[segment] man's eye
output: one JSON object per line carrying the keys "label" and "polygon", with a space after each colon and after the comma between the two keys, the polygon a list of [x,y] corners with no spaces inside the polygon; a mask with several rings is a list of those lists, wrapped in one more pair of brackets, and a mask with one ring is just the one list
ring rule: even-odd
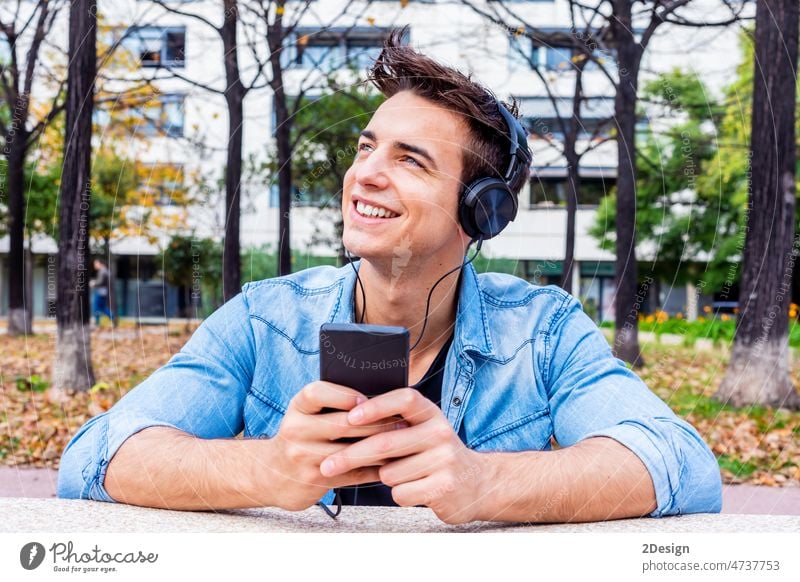
{"label": "man's eye", "polygon": [[358,144],[358,148],[357,148],[359,152],[364,151],[371,151],[371,145],[367,143],[360,143],[362,144]]}
{"label": "man's eye", "polygon": [[410,162],[411,164],[421,168],[423,167],[415,158],[408,156],[404,156],[402,159],[407,162]]}

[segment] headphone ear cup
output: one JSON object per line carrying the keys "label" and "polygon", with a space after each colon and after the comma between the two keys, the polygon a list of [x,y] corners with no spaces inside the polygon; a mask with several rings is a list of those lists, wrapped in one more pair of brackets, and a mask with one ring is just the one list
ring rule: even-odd
{"label": "headphone ear cup", "polygon": [[516,217],[518,206],[516,197],[510,190],[505,182],[496,178],[484,178],[474,182],[467,187],[459,209],[459,215],[463,229],[473,240],[481,236],[484,240],[492,238],[501,232]]}
{"label": "headphone ear cup", "polygon": [[475,182],[474,182],[465,187],[464,193],[459,204],[459,218],[462,228],[467,235],[473,240],[480,236],[477,226],[474,221],[473,210],[476,198],[474,190]]}

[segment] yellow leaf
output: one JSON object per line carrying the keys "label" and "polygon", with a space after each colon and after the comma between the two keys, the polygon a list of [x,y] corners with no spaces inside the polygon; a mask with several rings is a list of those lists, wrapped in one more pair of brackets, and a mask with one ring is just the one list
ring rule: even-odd
{"label": "yellow leaf", "polygon": [[107,390],[111,387],[105,382],[99,382],[95,384],[94,384],[90,390],[90,394],[95,394],[103,390]]}

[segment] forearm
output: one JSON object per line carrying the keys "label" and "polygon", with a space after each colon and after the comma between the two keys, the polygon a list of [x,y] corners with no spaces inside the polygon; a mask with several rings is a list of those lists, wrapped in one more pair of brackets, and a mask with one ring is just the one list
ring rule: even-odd
{"label": "forearm", "polygon": [[596,521],[645,516],[656,509],[656,498],[651,476],[638,456],[614,439],[601,437],[587,439],[570,447],[553,451],[531,451],[515,453],[484,453],[484,485],[480,498],[480,519],[498,521],[543,523]]}
{"label": "forearm", "polygon": [[133,505],[182,510],[228,509],[274,505],[268,482],[257,486],[259,480],[256,475],[270,463],[271,446],[269,440],[255,439],[202,439],[168,427],[151,427],[141,431],[126,440],[109,463],[104,482],[105,489],[114,500]]}

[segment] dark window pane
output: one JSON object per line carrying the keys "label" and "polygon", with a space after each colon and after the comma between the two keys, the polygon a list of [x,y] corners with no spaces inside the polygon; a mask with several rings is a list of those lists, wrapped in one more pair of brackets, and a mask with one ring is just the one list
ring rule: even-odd
{"label": "dark window pane", "polygon": [[564,203],[563,182],[555,180],[534,178],[531,182],[531,206],[545,206],[560,205]]}
{"label": "dark window pane", "polygon": [[165,61],[171,64],[183,63],[185,58],[185,31],[171,31],[167,32],[166,39]]}

